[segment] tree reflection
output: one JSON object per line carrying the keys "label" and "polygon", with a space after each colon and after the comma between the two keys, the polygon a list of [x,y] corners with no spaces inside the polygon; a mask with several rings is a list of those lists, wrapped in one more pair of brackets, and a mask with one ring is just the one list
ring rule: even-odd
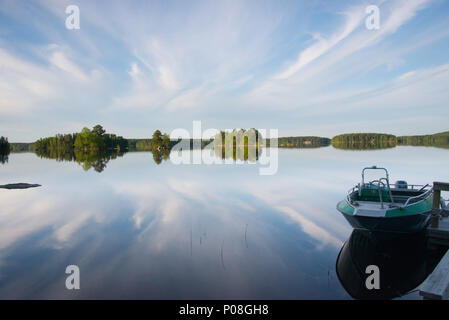
{"label": "tree reflection", "polygon": [[123,156],[124,153],[120,152],[98,152],[93,151],[89,152],[85,152],[77,150],[67,152],[60,152],[56,151],[52,152],[36,152],[36,154],[42,158],[54,159],[58,161],[66,161],[70,162],[72,161],[77,162],[86,172],[92,168],[97,172],[102,172],[106,167],[108,162],[112,159]]}
{"label": "tree reflection", "polygon": [[8,163],[9,156],[7,155],[0,154],[0,162],[1,164],[5,164]]}
{"label": "tree reflection", "polygon": [[261,147],[253,145],[247,146],[249,145],[244,145],[240,146],[214,146],[214,152],[216,156],[222,159],[227,159],[231,158],[234,160],[247,161],[254,162],[258,160],[261,152]]}
{"label": "tree reflection", "polygon": [[170,157],[170,149],[166,148],[153,148],[152,151],[153,158],[154,162],[158,165],[162,163],[162,161],[167,161]]}
{"label": "tree reflection", "polygon": [[11,147],[8,141],[8,140],[9,139],[2,136],[0,138],[0,163],[3,164],[7,163],[8,162],[8,158],[11,148]]}

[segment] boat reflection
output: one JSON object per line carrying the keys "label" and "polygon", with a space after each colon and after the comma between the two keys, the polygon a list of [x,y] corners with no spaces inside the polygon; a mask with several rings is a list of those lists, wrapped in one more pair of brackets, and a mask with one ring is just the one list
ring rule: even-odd
{"label": "boat reflection", "polygon": [[[336,272],[341,283],[347,292],[355,299],[392,299],[403,295],[418,287],[433,270],[444,252],[436,248],[432,250],[427,248],[425,235],[423,233],[410,235],[400,234],[376,233],[355,229],[340,251],[336,264]],[[371,265],[379,267],[379,289],[368,289],[366,284],[367,280],[373,273],[365,270]]]}

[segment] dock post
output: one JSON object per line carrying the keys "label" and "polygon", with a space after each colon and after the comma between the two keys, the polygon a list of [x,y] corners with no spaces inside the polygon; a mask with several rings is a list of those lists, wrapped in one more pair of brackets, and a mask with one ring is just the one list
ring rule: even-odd
{"label": "dock post", "polygon": [[449,191],[449,183],[445,182],[433,182],[433,192],[432,211],[430,219],[430,222],[427,227],[426,232],[428,238],[432,243],[441,245],[449,247],[449,215],[448,206],[445,205],[444,201],[441,201],[441,191]]}
{"label": "dock post", "polygon": [[[445,254],[437,266],[421,286],[419,294],[425,299],[432,299],[445,300],[449,298],[449,250],[447,250]],[[441,200],[441,191],[449,191],[449,183],[441,182],[433,182],[433,189],[432,219],[430,228],[427,229],[427,233],[430,239],[439,243],[444,243],[447,247],[449,238],[449,227],[447,218],[441,218],[443,210],[440,210],[440,206],[444,209],[446,209]]]}
{"label": "dock post", "polygon": [[439,222],[441,213],[440,209],[441,201],[441,191],[449,191],[449,183],[445,182],[439,182],[435,181],[434,183],[433,181],[433,197],[432,212],[432,216],[431,227],[434,228],[438,228],[439,226]]}
{"label": "dock post", "polygon": [[433,199],[432,210],[432,214],[431,227],[434,228],[438,228],[439,222],[439,211],[441,194],[441,190],[438,188],[437,187],[435,182],[434,181]]}

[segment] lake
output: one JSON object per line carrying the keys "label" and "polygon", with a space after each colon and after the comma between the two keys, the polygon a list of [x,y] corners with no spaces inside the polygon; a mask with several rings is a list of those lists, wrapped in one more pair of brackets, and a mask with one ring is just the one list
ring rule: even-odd
{"label": "lake", "polygon": [[[352,228],[336,209],[336,204],[354,184],[360,181],[362,168],[373,164],[389,168],[391,181],[406,180],[410,183],[422,184],[449,180],[448,160],[449,150],[429,147],[397,147],[383,150],[363,151],[340,150],[330,146],[311,149],[279,149],[278,172],[273,175],[259,175],[259,165],[246,163],[237,165],[175,165],[168,160],[156,165],[151,152],[130,152],[109,161],[103,171],[85,170],[75,162],[63,162],[39,157],[32,153],[11,153],[8,162],[0,166],[0,184],[21,182],[42,184],[41,187],[22,190],[0,190],[0,299],[298,299],[351,299],[336,275],[335,266],[340,249],[351,234]],[[67,265],[77,265],[80,270],[80,290],[66,290]],[[419,298],[415,292],[404,297],[409,300]]]}

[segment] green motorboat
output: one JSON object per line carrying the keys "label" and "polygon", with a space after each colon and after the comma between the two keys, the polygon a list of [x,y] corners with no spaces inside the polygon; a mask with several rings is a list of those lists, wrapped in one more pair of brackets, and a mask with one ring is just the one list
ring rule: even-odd
{"label": "green motorboat", "polygon": [[[355,229],[364,229],[373,231],[400,232],[408,233],[422,230],[428,222],[432,211],[433,191],[432,187],[428,184],[424,185],[410,185],[405,181],[396,181],[393,186],[390,185],[389,176],[387,169],[373,166],[362,169],[362,182],[349,190],[346,198],[337,204],[337,208]],[[380,170],[385,172],[385,176],[369,182],[365,182],[365,172],[368,170]]]}

